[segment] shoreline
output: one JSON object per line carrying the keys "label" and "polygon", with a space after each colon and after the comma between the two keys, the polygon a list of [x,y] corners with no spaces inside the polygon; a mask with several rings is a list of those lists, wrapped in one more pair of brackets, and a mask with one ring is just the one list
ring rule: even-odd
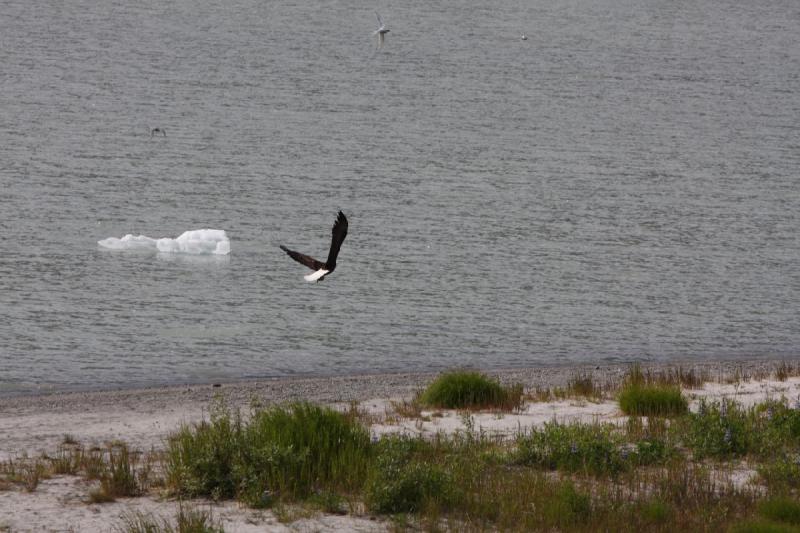
{"label": "shoreline", "polygon": [[[289,384],[315,384],[323,386],[322,390],[327,391],[332,383],[347,383],[356,387],[354,394],[358,397],[333,399],[322,393],[313,393],[309,401],[344,401],[363,399],[363,394],[372,389],[369,383],[375,380],[381,385],[373,386],[378,390],[382,387],[402,389],[410,385],[422,386],[438,374],[453,370],[475,370],[497,378],[504,383],[510,383],[518,376],[523,385],[562,386],[575,373],[592,373],[601,379],[605,378],[616,379],[632,366],[638,364],[642,369],[658,371],[667,369],[702,370],[716,377],[729,375],[737,370],[747,374],[761,373],[766,369],[788,362],[800,362],[799,355],[795,357],[740,359],[715,359],[701,362],[690,360],[664,362],[631,360],[626,362],[569,364],[557,363],[515,367],[501,367],[455,366],[444,369],[414,372],[369,372],[326,375],[322,374],[310,374],[246,378],[230,380],[209,380],[149,385],[115,386],[93,388],[79,386],[74,388],[39,390],[7,391],[0,393],[0,414],[5,407],[26,404],[35,405],[56,397],[61,401],[72,402],[91,397],[99,398],[139,394],[144,397],[190,393],[203,396],[199,391],[208,388],[231,390],[238,396],[247,391],[256,392],[275,390],[284,391]],[[288,398],[275,398],[279,401],[297,399],[291,393]]]}
{"label": "shoreline", "polygon": [[[197,422],[208,416],[208,408],[216,397],[222,398],[229,408],[247,410],[251,405],[303,401],[325,404],[343,404],[376,400],[380,403],[409,399],[442,372],[422,372],[418,373],[371,374],[325,377],[299,377],[241,381],[221,384],[184,385],[82,392],[61,392],[0,398],[0,461],[22,453],[33,455],[55,451],[65,435],[75,435],[83,441],[98,445],[120,439],[144,450],[161,446],[166,436],[184,424]],[[492,370],[475,369],[506,384],[521,383],[525,389],[564,387],[572,377],[590,375],[594,381],[605,387],[617,385],[632,364],[553,366]],[[684,370],[707,376],[708,380],[720,382],[736,374],[743,378],[764,376],[772,372],[787,359],[766,360],[656,363],[639,363],[644,371]]]}

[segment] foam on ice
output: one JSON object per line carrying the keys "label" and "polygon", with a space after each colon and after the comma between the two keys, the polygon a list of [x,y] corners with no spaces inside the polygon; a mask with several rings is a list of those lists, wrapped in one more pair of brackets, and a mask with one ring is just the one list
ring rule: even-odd
{"label": "foam on ice", "polygon": [[230,242],[224,230],[205,229],[187,231],[176,238],[165,238],[155,239],[142,235],[136,236],[129,234],[121,238],[111,237],[98,241],[98,245],[104,248],[115,250],[148,250],[166,253],[179,253],[197,255],[205,255],[209,254],[220,255],[226,255],[230,253]]}

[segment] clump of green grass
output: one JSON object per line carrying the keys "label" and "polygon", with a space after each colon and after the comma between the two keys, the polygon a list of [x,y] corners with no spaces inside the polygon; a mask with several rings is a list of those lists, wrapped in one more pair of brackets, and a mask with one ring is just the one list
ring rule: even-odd
{"label": "clump of green grass", "polygon": [[456,371],[442,374],[427,387],[420,396],[419,400],[421,404],[434,407],[452,409],[464,408],[475,409],[496,408],[506,410],[512,410],[520,406],[522,397],[522,385],[517,385],[506,387],[478,372],[466,371]]}
{"label": "clump of green grass", "polygon": [[752,455],[772,460],[783,455],[797,452],[800,442],[800,410],[790,408],[785,401],[770,401],[745,409],[735,402],[723,400],[718,402],[701,402],[697,413],[692,413],[676,425],[675,431],[683,434],[686,443],[698,458],[711,457],[719,459],[748,455]]}
{"label": "clump of green grass", "polygon": [[548,469],[597,475],[615,476],[636,466],[662,464],[676,453],[673,447],[664,440],[652,437],[630,442],[625,441],[623,434],[614,426],[609,424],[584,424],[578,423],[564,424],[546,423],[542,429],[533,429],[527,434],[518,435],[516,442],[517,447],[514,457],[516,463]]}
{"label": "clump of green grass", "polygon": [[223,526],[214,524],[213,515],[210,510],[208,512],[193,508],[188,508],[180,505],[175,521],[174,527],[169,520],[157,517],[152,514],[146,514],[139,512],[131,512],[123,514],[121,518],[121,524],[115,528],[118,533],[224,533]]}
{"label": "clump of green grass", "polygon": [[79,472],[84,462],[84,456],[83,449],[73,446],[69,446],[61,445],[57,450],[55,456],[48,458],[51,464],[52,474],[65,474],[74,475]]}
{"label": "clump of green grass", "polygon": [[800,525],[800,503],[798,500],[785,496],[768,499],[760,503],[758,507],[759,514],[768,519],[779,522],[796,525]]}
{"label": "clump of green grass", "polygon": [[309,499],[309,503],[325,513],[331,514],[342,515],[347,514],[347,501],[340,495],[335,492],[326,490],[322,490],[312,495]]}
{"label": "clump of green grass", "polygon": [[239,451],[243,446],[241,442],[243,433],[242,421],[238,413],[232,414],[220,404],[212,408],[211,421],[204,421],[194,426],[185,426],[169,437],[166,454],[166,485],[180,495],[192,497],[205,496],[215,499],[229,499],[237,496],[237,478],[234,474],[234,467],[238,459]]}
{"label": "clump of green grass", "polygon": [[654,371],[649,370],[644,373],[638,365],[634,365],[634,369],[638,369],[639,373],[646,383],[668,385],[676,385],[691,388],[698,388],[702,387],[704,383],[711,381],[711,376],[707,369],[700,369],[692,368],[687,370],[680,366]]}
{"label": "clump of green grass", "polygon": [[223,409],[214,412],[211,422],[184,428],[170,438],[167,453],[167,484],[177,493],[190,496],[207,496],[215,498],[237,498],[254,507],[267,507],[277,500],[305,499],[317,489],[351,491],[359,487],[366,475],[370,446],[369,432],[357,421],[332,409],[307,403],[296,403],[286,406],[276,406],[255,412],[247,423]]}
{"label": "clump of green grass", "polygon": [[92,447],[87,451],[81,451],[81,464],[80,468],[84,473],[85,477],[90,480],[100,479],[104,473],[106,469],[103,450],[98,447]]}
{"label": "clump of green grass", "polygon": [[679,426],[678,430],[685,435],[685,442],[692,450],[697,458],[713,457],[719,459],[744,455],[750,448],[750,436],[747,431],[746,414],[739,404],[726,400],[710,403],[701,401],[698,413],[690,413],[686,424]]}
{"label": "clump of green grass", "polygon": [[626,462],[620,450],[622,440],[612,426],[595,424],[591,425],[577,423],[565,424],[546,423],[542,429],[533,428],[528,434],[519,435],[516,442],[517,446],[516,463],[554,470],[562,470],[570,472],[582,472],[596,474],[617,474],[627,467]]}
{"label": "clump of green grass", "polygon": [[791,376],[797,375],[800,370],[800,366],[796,367],[787,361],[783,360],[776,367],[775,372],[775,376],[777,380],[781,381],[785,381]]}
{"label": "clump of green grass", "polygon": [[643,502],[638,508],[637,512],[644,522],[650,526],[656,526],[667,523],[669,520],[673,518],[674,511],[670,505],[661,499],[654,499]]}
{"label": "clump of green grass", "polygon": [[365,498],[368,508],[377,513],[388,514],[411,512],[418,512],[427,507],[446,507],[455,500],[456,487],[448,470],[430,460],[426,460],[425,456],[431,454],[432,445],[421,439],[414,439],[393,436],[384,438],[378,443],[375,457],[365,489]]}
{"label": "clump of green grass", "polygon": [[62,441],[62,445],[64,445],[75,446],[79,444],[78,441],[75,437],[75,436],[69,433],[64,433],[63,436]]}
{"label": "clump of green grass", "polygon": [[246,460],[239,463],[237,473],[260,490],[266,489],[286,494],[294,498],[306,498],[316,487],[346,490],[352,490],[360,484],[365,476],[370,443],[369,432],[355,420],[331,409],[307,403],[297,403],[286,408],[278,407],[258,412],[251,419],[243,434],[243,456]]}
{"label": "clump of green grass", "polygon": [[565,392],[569,396],[585,397],[586,398],[600,400],[603,396],[603,388],[597,383],[595,381],[590,373],[579,373],[571,376],[568,381]]}
{"label": "clump of green grass", "polygon": [[591,372],[579,372],[570,376],[565,387],[546,387],[538,386],[526,396],[530,400],[543,402],[557,400],[563,400],[569,398],[583,398],[593,401],[599,401],[603,399],[604,395],[604,387],[594,380]]}
{"label": "clump of green grass", "polygon": [[685,414],[688,410],[688,403],[681,393],[680,385],[655,379],[644,374],[639,366],[634,365],[624,380],[618,399],[621,410],[628,415],[641,416],[677,416]]}
{"label": "clump of green grass", "polygon": [[125,443],[116,443],[108,447],[108,462],[104,471],[100,477],[100,487],[90,492],[88,497],[92,503],[105,503],[114,501],[117,497],[129,497],[138,496],[143,493],[143,488],[138,482],[136,469],[137,455],[129,450]]}
{"label": "clump of green grass", "polygon": [[680,387],[671,385],[651,385],[629,384],[622,387],[618,400],[621,410],[628,415],[643,416],[677,416],[685,414],[688,410],[688,402],[682,395]]}
{"label": "clump of green grass", "polygon": [[555,491],[555,497],[550,500],[544,511],[545,516],[552,522],[562,527],[585,523],[590,518],[592,507],[591,497],[587,494],[576,489],[573,483],[566,481]]}
{"label": "clump of green grass", "polygon": [[28,492],[33,492],[38,488],[39,482],[43,479],[49,478],[51,474],[51,470],[45,459],[40,458],[32,459],[25,455],[19,458],[6,460],[0,464],[0,474],[4,477],[3,481],[8,484],[14,484],[21,485],[24,490]]}
{"label": "clump of green grass", "polygon": [[791,490],[800,489],[800,458],[782,457],[762,464],[757,467],[758,474],[766,486],[775,491],[781,492]]}
{"label": "clump of green grass", "polygon": [[42,461],[37,460],[22,467],[22,480],[24,489],[28,492],[34,492],[42,479],[50,478],[50,474],[46,466]]}

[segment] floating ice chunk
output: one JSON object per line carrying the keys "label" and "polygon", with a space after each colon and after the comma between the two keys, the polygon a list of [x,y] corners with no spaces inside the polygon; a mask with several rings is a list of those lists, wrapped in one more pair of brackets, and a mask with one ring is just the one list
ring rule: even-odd
{"label": "floating ice chunk", "polygon": [[226,255],[230,253],[230,242],[224,230],[205,229],[186,231],[175,239],[169,238],[155,239],[141,235],[137,236],[129,234],[120,239],[112,237],[98,241],[98,245],[104,248],[119,250],[149,250],[167,253],[179,253],[197,255]]}
{"label": "floating ice chunk", "polygon": [[224,230],[204,229],[198,230],[186,231],[176,239],[164,238],[157,240],[156,245],[160,252],[196,254],[210,254],[225,255],[230,253],[230,245],[229,240]]}
{"label": "floating ice chunk", "polygon": [[117,250],[157,250],[156,244],[156,240],[143,235],[135,236],[129,233],[120,239],[118,238],[111,237],[98,241],[98,245],[105,248]]}

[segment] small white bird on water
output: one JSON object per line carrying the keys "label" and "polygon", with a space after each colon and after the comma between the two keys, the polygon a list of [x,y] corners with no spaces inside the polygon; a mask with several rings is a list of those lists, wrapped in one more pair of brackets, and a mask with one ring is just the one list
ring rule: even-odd
{"label": "small white bird on water", "polygon": [[525,41],[523,40],[527,40],[527,36],[524,34],[522,34],[521,39],[521,40]]}
{"label": "small white bird on water", "polygon": [[385,24],[382,21],[380,15],[376,12],[376,16],[379,24],[379,28],[374,31],[372,35],[377,36],[378,41],[377,48],[382,48],[385,38],[385,34],[389,32],[390,30],[386,28]]}

